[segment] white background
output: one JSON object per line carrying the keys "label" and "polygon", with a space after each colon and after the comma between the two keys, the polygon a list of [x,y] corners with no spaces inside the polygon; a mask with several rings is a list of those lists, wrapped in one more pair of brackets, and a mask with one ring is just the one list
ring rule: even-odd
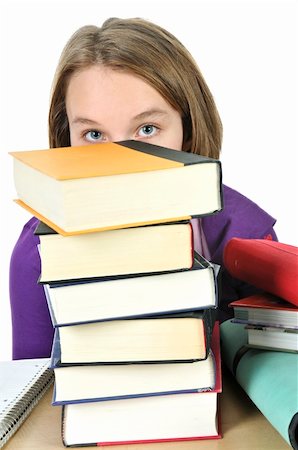
{"label": "white background", "polygon": [[15,194],[12,177],[11,159],[8,155],[9,151],[47,148],[47,116],[51,81],[62,48],[72,33],[81,26],[88,24],[100,25],[107,17],[143,17],[162,25],[178,37],[191,52],[198,63],[217,103],[224,126],[224,140],[222,153],[223,181],[252,199],[277,219],[276,231],[280,241],[298,246],[297,195],[297,84],[298,74],[295,65],[297,58],[297,3],[293,0],[219,1],[205,0],[152,0],[148,1],[110,0],[53,0],[49,1],[1,0],[0,5],[0,43],[1,47],[0,118],[1,137],[0,142],[1,224],[0,241],[0,360],[11,358],[11,331],[8,286],[8,270],[11,251],[23,225],[31,217],[12,202]]}

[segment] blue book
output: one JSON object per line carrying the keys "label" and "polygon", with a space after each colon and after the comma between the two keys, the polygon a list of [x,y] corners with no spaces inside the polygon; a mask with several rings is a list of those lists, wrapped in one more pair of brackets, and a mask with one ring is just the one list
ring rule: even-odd
{"label": "blue book", "polygon": [[247,332],[245,325],[233,323],[230,319],[221,324],[220,328],[221,342],[221,352],[223,361],[233,374],[244,390],[262,413],[273,426],[294,449],[298,449],[298,355],[294,353],[250,348],[247,344],[248,341]]}

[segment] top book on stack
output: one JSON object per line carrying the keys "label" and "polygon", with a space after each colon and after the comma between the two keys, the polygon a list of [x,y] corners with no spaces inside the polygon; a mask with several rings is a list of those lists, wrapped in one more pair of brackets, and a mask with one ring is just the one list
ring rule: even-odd
{"label": "top book on stack", "polygon": [[66,147],[53,149],[10,152],[14,161],[14,179],[18,198],[17,202],[46,224],[62,235],[69,235],[109,229],[125,228],[165,222],[171,222],[214,214],[222,209],[221,161],[194,154],[136,141],[123,141],[116,143],[106,143],[75,147]]}

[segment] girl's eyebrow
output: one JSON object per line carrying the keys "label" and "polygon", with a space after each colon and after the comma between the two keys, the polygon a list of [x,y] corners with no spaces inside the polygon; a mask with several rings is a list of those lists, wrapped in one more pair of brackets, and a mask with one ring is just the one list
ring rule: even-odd
{"label": "girl's eyebrow", "polygon": [[97,122],[91,119],[86,118],[82,117],[76,117],[72,120],[72,124],[81,124],[93,126],[98,126],[101,125]]}
{"label": "girl's eyebrow", "polygon": [[142,112],[133,117],[133,120],[140,120],[145,119],[149,117],[156,116],[165,116],[168,114],[166,110],[158,109],[150,109]]}
{"label": "girl's eyebrow", "polygon": [[[167,111],[160,109],[156,109],[152,108],[144,111],[138,114],[132,118],[133,121],[142,120],[150,118],[154,116],[155,117],[160,117],[168,115]],[[72,125],[79,124],[80,124],[92,126],[101,126],[101,124],[100,123],[88,118],[82,117],[75,117],[72,121]]]}

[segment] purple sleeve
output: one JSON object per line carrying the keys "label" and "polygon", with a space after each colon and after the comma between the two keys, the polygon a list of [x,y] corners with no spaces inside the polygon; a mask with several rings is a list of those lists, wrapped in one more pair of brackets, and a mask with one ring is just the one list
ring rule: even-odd
{"label": "purple sleeve", "polygon": [[238,192],[226,186],[223,186],[223,193],[224,209],[219,213],[202,219],[202,225],[207,242],[211,257],[211,261],[222,266],[221,275],[219,306],[219,319],[223,321],[233,316],[233,310],[227,306],[232,301],[251,295],[259,291],[255,287],[247,284],[230,276],[223,265],[223,251],[226,244],[231,238],[235,237],[251,239],[267,239],[278,240],[273,227],[276,220],[267,213],[256,204]]}
{"label": "purple sleeve", "polygon": [[43,288],[38,282],[40,271],[40,260],[37,248],[39,241],[38,237],[34,235],[34,230],[38,222],[36,218],[32,218],[28,223],[26,223],[14,248],[11,256],[10,267],[10,296],[12,323],[13,359],[50,357],[53,335],[53,329]]}

